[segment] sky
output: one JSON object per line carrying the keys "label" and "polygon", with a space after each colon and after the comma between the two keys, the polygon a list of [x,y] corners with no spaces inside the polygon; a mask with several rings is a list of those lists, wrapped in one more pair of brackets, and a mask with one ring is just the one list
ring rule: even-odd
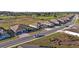
{"label": "sky", "polygon": [[59,11],[79,11],[79,1],[77,0],[0,0],[0,11],[10,11],[21,12],[25,12],[29,11],[34,12],[46,12]]}

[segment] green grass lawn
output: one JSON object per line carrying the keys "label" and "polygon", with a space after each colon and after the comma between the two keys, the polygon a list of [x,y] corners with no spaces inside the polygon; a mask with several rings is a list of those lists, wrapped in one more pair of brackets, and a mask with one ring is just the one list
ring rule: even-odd
{"label": "green grass lawn", "polygon": [[14,18],[14,16],[0,16],[0,19],[7,20]]}
{"label": "green grass lawn", "polygon": [[46,16],[48,17],[44,16],[39,16],[35,18],[37,19],[46,20],[55,19],[55,17],[53,16]]}

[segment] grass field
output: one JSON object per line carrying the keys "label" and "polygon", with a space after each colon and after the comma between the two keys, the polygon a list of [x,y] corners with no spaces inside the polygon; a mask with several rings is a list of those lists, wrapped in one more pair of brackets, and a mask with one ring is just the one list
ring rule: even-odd
{"label": "grass field", "polygon": [[51,19],[54,19],[65,16],[68,14],[60,14],[59,16],[58,14],[56,18],[53,14],[53,16],[42,16],[34,17],[37,19],[44,20],[42,21],[47,21]]}
{"label": "grass field", "polygon": [[0,16],[0,19],[7,20],[14,18],[16,17],[12,16]]}
{"label": "grass field", "polygon": [[72,45],[63,45],[59,46],[61,45],[57,45],[51,44],[53,43],[49,41],[55,39],[53,38],[57,38],[61,39],[62,37],[62,40],[79,40],[79,37],[75,36],[68,35],[64,33],[57,33],[46,37],[44,37],[40,39],[35,40],[24,44],[22,44],[28,46],[29,45],[33,45],[44,46],[48,46],[60,48],[68,48],[72,47],[70,48],[75,47],[79,47],[79,46],[74,45],[70,46]]}
{"label": "grass field", "polygon": [[39,16],[35,18],[38,19],[39,19],[44,21],[52,19],[56,19],[55,18],[54,16],[46,16],[48,17],[44,16]]}

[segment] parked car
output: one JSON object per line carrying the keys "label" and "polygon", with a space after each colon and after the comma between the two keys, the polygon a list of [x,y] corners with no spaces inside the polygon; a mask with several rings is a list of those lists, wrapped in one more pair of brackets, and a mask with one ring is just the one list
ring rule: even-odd
{"label": "parked car", "polygon": [[45,36],[44,34],[36,34],[32,37],[37,38]]}

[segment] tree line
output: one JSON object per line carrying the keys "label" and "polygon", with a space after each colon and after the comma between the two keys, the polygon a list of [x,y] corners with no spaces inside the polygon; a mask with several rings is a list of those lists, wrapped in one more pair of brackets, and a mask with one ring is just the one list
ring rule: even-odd
{"label": "tree line", "polygon": [[[56,18],[56,15],[65,14],[63,13],[69,14],[69,12],[16,12],[4,11],[0,11],[0,16],[19,16],[23,15],[28,16],[34,16],[32,15],[39,16],[50,16],[54,15]],[[71,11],[70,13],[72,13]],[[73,11],[73,13],[74,13],[74,12]]]}

